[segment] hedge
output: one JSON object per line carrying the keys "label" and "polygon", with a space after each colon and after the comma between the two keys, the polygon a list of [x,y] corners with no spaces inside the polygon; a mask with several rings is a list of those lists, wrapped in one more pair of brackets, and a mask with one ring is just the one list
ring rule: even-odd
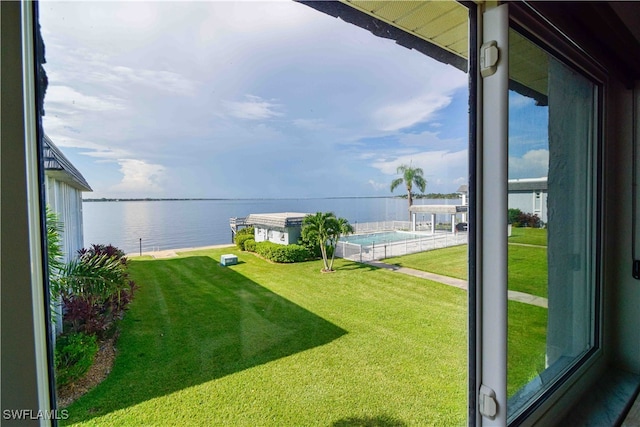
{"label": "hedge", "polygon": [[300,262],[308,260],[310,257],[309,251],[304,247],[296,244],[286,245],[282,245],[267,241],[255,243],[255,252],[265,258],[278,263],[289,263]]}
{"label": "hedge", "polygon": [[252,238],[244,241],[244,250],[247,251],[252,252],[256,252],[256,243],[254,239]]}
{"label": "hedge", "polygon": [[254,240],[254,235],[250,234],[237,234],[235,238],[235,242],[238,248],[243,251],[247,250],[245,246],[245,242],[249,240]]}

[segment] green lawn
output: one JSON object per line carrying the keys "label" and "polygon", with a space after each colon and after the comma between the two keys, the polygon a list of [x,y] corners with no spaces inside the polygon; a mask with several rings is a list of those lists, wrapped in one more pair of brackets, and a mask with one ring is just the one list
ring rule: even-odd
{"label": "green lawn", "polygon": [[[543,247],[537,247],[514,245],[508,245],[508,289],[543,297],[547,297],[547,250]],[[396,265],[434,273],[451,277],[467,280],[468,270],[468,262],[467,245],[462,245],[435,250],[428,251],[386,259],[384,262]]]}
{"label": "green lawn", "polygon": [[396,257],[385,259],[384,262],[396,265],[430,272],[451,277],[467,280],[468,272],[468,245],[464,245],[454,246],[440,249],[422,252]]}
{"label": "green lawn", "polygon": [[[544,369],[546,344],[547,309],[510,301],[508,307],[508,391],[509,397]],[[508,245],[508,285],[510,289],[547,298],[547,250],[543,247]],[[466,280],[467,276],[467,246],[463,245],[387,259],[384,262]],[[538,229],[518,229],[528,231],[520,236],[524,238],[539,237]],[[529,235],[529,231],[536,232]]]}
{"label": "green lawn", "polygon": [[369,425],[465,425],[466,419],[467,333],[467,294],[463,290],[339,259],[336,273],[320,274],[321,262],[282,265],[272,264],[247,253],[238,253],[241,264],[221,268],[216,260],[230,249],[193,252],[177,259],[132,261],[130,271],[140,288],[122,324],[116,362],[109,378],[70,407],[70,422],[91,425],[313,425],[332,426]]}
{"label": "green lawn", "polygon": [[518,227],[512,227],[512,234],[507,240],[511,243],[517,243],[537,245],[543,246],[547,246],[547,229],[541,229]]}
{"label": "green lawn", "polygon": [[510,398],[517,391],[545,369],[547,315],[547,309],[514,301],[508,301],[508,324],[507,337],[508,341],[507,368],[507,391]]}

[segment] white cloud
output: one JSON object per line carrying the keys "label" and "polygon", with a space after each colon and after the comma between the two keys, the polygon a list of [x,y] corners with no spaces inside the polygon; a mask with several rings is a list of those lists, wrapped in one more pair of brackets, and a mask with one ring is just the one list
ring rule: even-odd
{"label": "white cloud", "polygon": [[162,165],[148,163],[144,161],[135,159],[117,159],[120,166],[120,171],[123,175],[121,182],[110,188],[110,191],[124,193],[132,195],[137,194],[157,193],[163,190],[162,184],[164,179],[165,169]]}
{"label": "white cloud", "polygon": [[390,184],[388,183],[383,183],[377,182],[373,180],[369,180],[368,182],[375,191],[388,190],[390,186]]}
{"label": "white cloud", "polygon": [[373,118],[379,130],[386,131],[395,131],[410,127],[416,124],[427,121],[432,117],[434,113],[450,104],[452,97],[434,93],[422,96],[422,97],[403,102],[385,106],[374,112]]}
{"label": "white cloud", "polygon": [[96,81],[103,81],[109,78],[112,82],[119,83],[129,83],[139,85],[145,85],[161,91],[165,91],[183,95],[191,95],[195,93],[196,83],[175,72],[163,70],[155,70],[136,68],[137,69],[123,66],[116,66],[111,68],[111,75],[98,74],[93,76],[97,77]]}
{"label": "white cloud", "polygon": [[111,95],[99,96],[93,96],[84,94],[70,87],[62,85],[50,85],[46,92],[47,108],[58,109],[69,108],[78,110],[93,111],[106,111],[121,110],[125,108],[124,104],[124,100],[118,98]]}
{"label": "white cloud", "polygon": [[518,178],[528,178],[546,176],[548,175],[549,161],[549,151],[544,149],[530,150],[521,157],[509,157],[509,178],[515,179]]}
{"label": "white cloud", "polygon": [[376,161],[370,165],[379,170],[384,174],[389,175],[396,175],[398,166],[403,165],[410,165],[422,168],[424,172],[424,176],[427,181],[427,192],[429,192],[430,185],[441,185],[447,188],[447,184],[456,184],[460,176],[460,171],[464,171],[467,169],[468,155],[468,151],[465,149],[456,152],[442,151],[429,151],[400,156],[393,159]]}
{"label": "white cloud", "polygon": [[227,101],[225,103],[228,113],[232,116],[238,118],[252,120],[262,120],[274,117],[282,116],[282,113],[275,110],[280,107],[280,105],[267,101],[257,96],[251,95],[245,95],[247,101],[241,102]]}

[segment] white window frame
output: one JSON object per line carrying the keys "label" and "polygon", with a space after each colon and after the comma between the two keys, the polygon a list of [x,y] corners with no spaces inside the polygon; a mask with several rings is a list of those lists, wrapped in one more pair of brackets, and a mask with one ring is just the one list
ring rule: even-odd
{"label": "white window frame", "polygon": [[[508,33],[512,18],[509,12],[509,3],[486,10],[482,15],[480,44],[496,40],[499,51],[499,59],[496,73],[479,79],[478,143],[477,174],[477,229],[478,243],[476,249],[476,294],[475,313],[477,340],[475,352],[477,370],[475,384],[478,391],[475,426],[504,426],[508,425],[506,384],[507,376],[507,262],[506,214],[498,216],[498,212],[507,212],[508,150],[508,91],[509,77],[508,62],[509,54]],[[557,423],[568,407],[605,370],[605,360],[602,348],[602,319],[601,276],[602,252],[597,259],[596,295],[595,347],[554,385],[547,390],[520,416],[512,421],[516,424],[544,425]],[[596,69],[595,74],[582,69],[576,61],[583,53],[576,50],[568,52],[571,45],[568,40],[557,51],[558,56],[575,65],[600,83],[598,91],[604,91],[604,78]],[[605,98],[604,93],[599,93],[599,132],[602,133],[602,103]],[[598,168],[602,163],[601,134],[597,143]],[[603,188],[600,172],[596,171],[596,187]],[[594,219],[597,229],[602,230],[602,219],[599,215]],[[545,32],[534,34],[541,42],[547,41]],[[482,69],[482,48],[478,65]],[[495,416],[490,416],[495,405]]]}

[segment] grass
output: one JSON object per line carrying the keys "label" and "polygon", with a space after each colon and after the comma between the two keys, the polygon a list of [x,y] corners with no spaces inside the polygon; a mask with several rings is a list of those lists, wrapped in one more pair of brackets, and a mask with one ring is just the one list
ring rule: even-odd
{"label": "grass", "polygon": [[122,324],[117,358],[111,374],[105,381],[69,407],[70,423],[89,425],[328,425],[339,426],[362,425],[464,425],[466,421],[466,293],[455,288],[339,259],[336,273],[320,274],[321,262],[275,265],[246,253],[238,253],[241,264],[225,268],[216,262],[228,249],[195,252],[176,259],[131,262],[131,275],[141,287]]}
{"label": "grass", "polygon": [[[547,309],[510,301],[508,305],[508,395],[512,396],[515,392],[545,369]],[[508,289],[547,298],[547,250],[543,247],[508,245]],[[463,245],[387,259],[388,263],[466,280],[467,276],[467,246]],[[515,228],[518,243],[537,244],[541,242],[543,237],[546,245],[546,230]]]}
{"label": "grass", "polygon": [[542,229],[519,227],[512,227],[512,235],[508,239],[509,243],[515,243],[535,245],[547,246],[547,229]]}
{"label": "grass", "polygon": [[510,397],[545,369],[546,341],[547,315],[548,309],[508,300],[508,321],[507,338],[508,342],[507,365],[507,395]]}
{"label": "grass", "polygon": [[389,258],[385,260],[386,263],[393,264],[403,267],[407,267],[465,280],[467,280],[468,272],[468,248],[466,244],[464,245],[454,246],[441,249],[411,254],[398,257]]}
{"label": "grass", "polygon": [[[547,298],[547,274],[548,270],[547,263],[547,250],[543,247],[508,245],[508,289]],[[385,262],[396,265],[434,273],[446,276],[467,280],[468,272],[468,264],[467,245],[462,245],[436,250],[423,252],[386,259]]]}

